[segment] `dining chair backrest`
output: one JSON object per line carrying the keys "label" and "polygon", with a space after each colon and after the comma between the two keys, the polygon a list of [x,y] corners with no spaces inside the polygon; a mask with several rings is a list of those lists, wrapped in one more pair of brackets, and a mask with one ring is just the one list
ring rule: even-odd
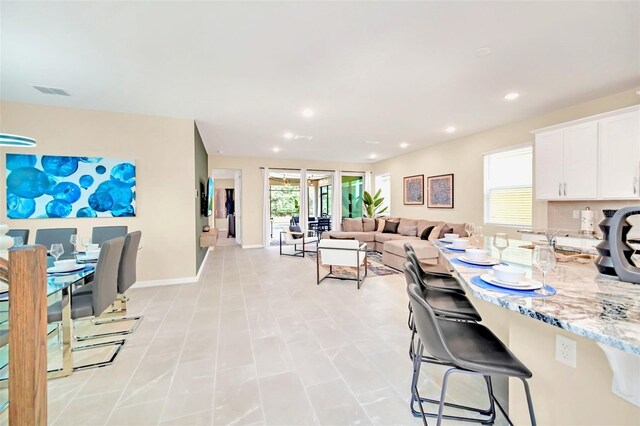
{"label": "dining chair backrest", "polygon": [[92,243],[101,245],[105,242],[113,238],[120,237],[125,237],[128,232],[128,226],[103,226],[101,227],[93,227],[92,232]]}
{"label": "dining chair backrest", "polygon": [[403,245],[405,252],[405,254],[407,255],[410,253],[414,253],[415,255],[415,250],[411,244],[410,243],[406,243]]}
{"label": "dining chair backrest", "polygon": [[49,250],[52,244],[58,243],[63,245],[64,253],[59,259],[70,259],[74,257],[75,247],[70,241],[72,235],[77,234],[77,228],[51,228],[49,229],[38,229],[36,232],[35,244],[39,244],[45,246]]}
{"label": "dining chair backrest", "polygon": [[449,349],[447,345],[435,314],[433,310],[424,299],[418,285],[414,283],[409,283],[407,289],[413,313],[416,329],[421,342],[428,353],[437,359],[447,362],[456,363],[456,359]]}
{"label": "dining chair backrest", "polygon": [[93,310],[95,315],[99,315],[106,309],[116,300],[118,292],[118,271],[125,239],[124,237],[117,237],[105,242],[102,246],[96,267],[93,284],[92,298]]}
{"label": "dining chair backrest", "polygon": [[425,284],[421,278],[414,265],[410,262],[405,262],[404,265],[405,279],[408,285],[412,283],[419,285],[424,292]]}
{"label": "dining chair backrest", "polygon": [[137,281],[137,256],[141,238],[141,231],[136,231],[128,234],[125,238],[123,249],[119,266],[118,277],[118,293],[123,294]]}
{"label": "dining chair backrest", "polygon": [[22,238],[23,242],[24,245],[28,245],[29,232],[31,232],[27,229],[12,229],[7,232],[7,235],[13,238],[19,237]]}

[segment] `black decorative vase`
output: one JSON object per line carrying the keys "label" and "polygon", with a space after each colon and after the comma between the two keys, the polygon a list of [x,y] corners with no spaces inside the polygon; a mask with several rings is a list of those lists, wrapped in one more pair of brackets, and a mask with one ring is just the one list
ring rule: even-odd
{"label": "black decorative vase", "polygon": [[[599,255],[594,262],[594,264],[600,273],[613,276],[617,276],[611,259],[609,237],[610,226],[611,218],[613,217],[617,210],[604,209],[603,211],[604,217],[598,224],[603,234],[603,240],[595,247]],[[622,232],[622,239],[626,246],[624,253],[627,260],[632,264],[631,258],[634,253],[634,250],[626,244],[626,238],[632,226],[626,220]]]}

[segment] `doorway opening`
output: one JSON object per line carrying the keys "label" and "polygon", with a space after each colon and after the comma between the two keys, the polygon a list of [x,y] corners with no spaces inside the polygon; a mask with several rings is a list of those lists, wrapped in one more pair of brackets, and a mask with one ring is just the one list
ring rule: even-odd
{"label": "doorway opening", "polygon": [[242,216],[241,189],[241,171],[238,169],[213,169],[211,174],[213,178],[214,185],[213,196],[213,213],[211,226],[218,230],[218,240],[216,245],[220,246],[225,245],[242,245],[242,225],[241,220]]}

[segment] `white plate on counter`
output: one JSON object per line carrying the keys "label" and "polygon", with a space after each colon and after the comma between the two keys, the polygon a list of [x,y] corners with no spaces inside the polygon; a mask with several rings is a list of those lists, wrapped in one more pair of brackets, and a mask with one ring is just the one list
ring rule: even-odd
{"label": "white plate on counter", "polygon": [[47,272],[50,273],[61,273],[77,271],[85,268],[86,266],[87,265],[82,265],[76,263],[76,264],[57,266],[55,266],[47,268]]}
{"label": "white plate on counter", "polygon": [[442,243],[448,244],[452,244],[452,240],[449,240],[445,238],[440,238],[436,240]]}
{"label": "white plate on counter", "polygon": [[99,257],[96,257],[84,255],[79,254],[78,256],[77,254],[77,259],[78,261],[87,262],[97,262],[98,258]]}
{"label": "white plate on counter", "polygon": [[480,276],[482,280],[496,286],[509,289],[522,290],[536,290],[542,288],[542,283],[538,281],[532,279],[526,278],[522,281],[518,283],[510,283],[499,280],[491,273],[487,273]]}
{"label": "white plate on counter", "polygon": [[459,260],[465,263],[482,266],[492,266],[497,265],[500,263],[499,259],[491,258],[486,259],[481,261],[476,260],[472,260],[463,255],[458,257]]}

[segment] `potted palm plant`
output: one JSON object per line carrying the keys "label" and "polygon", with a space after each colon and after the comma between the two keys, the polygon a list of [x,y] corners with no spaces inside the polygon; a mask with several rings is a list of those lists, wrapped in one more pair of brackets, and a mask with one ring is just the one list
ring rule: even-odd
{"label": "potted palm plant", "polygon": [[380,205],[384,202],[384,198],[380,196],[381,194],[381,189],[379,189],[372,198],[371,194],[367,191],[364,191],[363,200],[364,209],[364,213],[365,217],[374,218],[379,216],[387,210],[388,206],[383,207]]}

